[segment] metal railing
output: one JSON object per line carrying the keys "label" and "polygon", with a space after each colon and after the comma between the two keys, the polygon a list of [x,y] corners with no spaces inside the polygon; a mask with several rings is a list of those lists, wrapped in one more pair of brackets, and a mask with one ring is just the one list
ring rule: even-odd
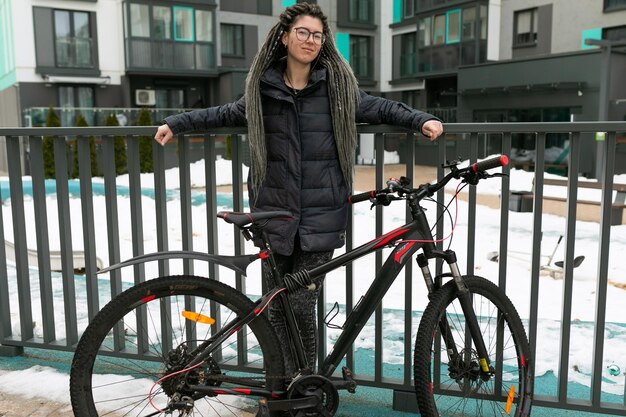
{"label": "metal railing", "polygon": [[[148,246],[160,251],[171,249],[196,250],[194,234],[204,235],[202,249],[218,254],[224,237],[219,231],[215,214],[220,206],[216,170],[216,137],[231,136],[232,184],[230,208],[245,211],[243,161],[246,145],[244,129],[216,129],[207,134],[178,135],[176,145],[161,147],[152,142],[154,173],[150,175],[150,205],[146,205],[145,180],[139,170],[141,155],[138,137],[154,135],[155,127],[101,127],[97,128],[0,128],[0,146],[7,148],[8,178],[3,187],[3,206],[0,212],[0,256],[0,352],[19,354],[25,346],[72,352],[86,324],[108,300],[129,286],[118,269],[104,278],[94,275],[102,261],[106,266],[149,251]],[[472,162],[493,153],[511,154],[513,135],[526,132],[535,136],[534,180],[532,214],[528,214],[532,232],[532,248],[527,259],[529,290],[524,320],[534,356],[541,356],[545,350],[537,351],[540,316],[541,259],[541,239],[544,223],[545,138],[548,133],[565,133],[569,135],[567,194],[564,211],[565,243],[559,340],[549,340],[558,360],[553,369],[536,377],[543,385],[537,392],[535,405],[610,414],[626,413],[624,384],[609,396],[605,391],[606,347],[619,329],[626,334],[625,323],[607,323],[612,196],[617,140],[626,130],[626,122],[565,123],[446,124],[446,140],[438,141],[436,162],[455,158],[460,154]],[[573,264],[577,227],[578,174],[583,153],[591,140],[595,146],[595,132],[607,132],[599,149],[603,170],[598,228],[597,275],[594,321],[585,324],[592,330],[592,353],[586,375],[588,383],[582,395],[572,392],[570,377],[580,366],[571,362],[572,330],[580,323],[572,316],[574,276]],[[383,357],[383,316],[390,311],[379,306],[373,318],[374,338],[373,360],[364,357],[362,349],[355,348],[346,356],[346,365],[355,370],[358,383],[394,390],[394,408],[409,410],[415,402],[412,385],[412,349],[417,319],[412,296],[420,271],[409,264],[403,277],[404,301],[396,310],[405,323],[397,339],[403,344],[404,362],[390,368]],[[382,188],[385,177],[385,136],[402,132],[413,146],[405,146],[405,176],[414,177],[416,156],[425,142],[412,134],[387,126],[359,126],[360,133],[374,134],[376,155],[374,188]],[[511,242],[510,180],[502,178],[497,216],[493,216],[498,228],[497,245],[499,256],[497,283],[504,289],[520,276],[507,276]],[[473,186],[467,193],[468,211],[460,215],[467,224],[466,273],[473,274],[484,260],[476,258],[482,235],[476,224],[480,215],[477,190]],[[190,143],[201,140],[204,162],[204,187],[199,191],[192,186]],[[114,136],[126,136],[128,173],[123,185],[115,171]],[[190,275],[208,266],[188,260],[179,262],[159,261],[157,274],[166,276],[179,268]],[[355,268],[345,267],[345,311],[349,313],[359,295],[354,291],[360,279]],[[54,137],[56,178],[45,180],[43,137]],[[93,136],[101,142],[102,179],[92,180],[89,140]],[[175,189],[167,188],[166,153],[176,158],[179,170]],[[71,162],[67,150],[68,142],[77,143],[79,181],[68,179]],[[324,294],[317,307],[320,324],[331,307],[332,297]],[[375,233],[385,232],[384,207],[375,207]],[[194,198],[201,194],[207,218],[192,217]],[[180,236],[170,236],[172,220],[172,208],[180,215]],[[134,283],[151,278],[142,265],[133,269]],[[349,222],[346,249],[354,247],[355,218]],[[242,236],[234,234],[234,250],[236,255],[246,250]],[[144,232],[145,218],[154,217],[156,233]],[[220,280],[220,267],[208,264],[209,275]],[[236,286],[245,290],[246,278],[235,276]],[[327,341],[326,327],[319,325],[320,340]],[[374,262],[380,268],[384,255],[378,252]],[[81,312],[77,299],[86,301],[86,313]],[[320,343],[320,357],[328,351],[327,343]],[[105,207],[106,218],[97,217],[99,207]],[[50,200],[47,188],[54,187],[56,198]],[[52,247],[52,237],[58,235],[58,250]],[[438,224],[436,234],[443,237],[443,226]],[[441,191],[436,199],[443,204],[445,196]],[[13,260],[7,259],[9,239]],[[29,177],[22,176],[28,160]],[[178,205],[168,204],[174,194]],[[81,197],[77,206],[73,191]],[[83,228],[78,240],[75,228]],[[608,325],[612,326],[610,338],[606,333]],[[445,171],[440,167],[437,172],[440,178]],[[546,375],[557,375],[545,382]],[[510,174],[510,166],[502,170]],[[616,364],[626,369],[626,363]],[[75,273],[84,270],[84,276]]]}

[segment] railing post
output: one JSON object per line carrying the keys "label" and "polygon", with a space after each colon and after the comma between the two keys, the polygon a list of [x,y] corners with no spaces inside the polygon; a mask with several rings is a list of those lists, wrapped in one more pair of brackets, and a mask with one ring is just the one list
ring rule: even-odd
{"label": "railing post", "polygon": [[65,313],[66,343],[69,347],[75,345],[78,341],[75,285],[74,272],[72,235],[71,232],[71,219],[69,203],[69,197],[68,174],[69,170],[68,157],[68,145],[65,136],[56,136],[54,139],[54,154],[59,230],[59,239],[60,241],[63,290]]}

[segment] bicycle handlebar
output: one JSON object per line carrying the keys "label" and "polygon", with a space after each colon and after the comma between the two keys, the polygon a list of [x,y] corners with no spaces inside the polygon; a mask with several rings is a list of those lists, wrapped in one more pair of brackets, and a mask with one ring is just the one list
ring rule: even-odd
{"label": "bicycle handlebar", "polygon": [[486,171],[495,168],[508,165],[509,161],[508,157],[505,155],[501,155],[498,157],[496,157],[472,164],[471,168],[476,174],[480,171]]}
{"label": "bicycle handlebar", "polygon": [[450,165],[451,171],[441,180],[434,184],[423,184],[414,189],[403,187],[402,182],[395,179],[390,179],[387,183],[388,187],[380,190],[374,190],[353,195],[348,197],[348,203],[353,204],[365,201],[371,201],[377,199],[377,196],[395,193],[403,194],[418,193],[419,199],[432,195],[446,185],[452,178],[461,179],[465,182],[475,185],[481,178],[487,178],[486,171],[495,168],[508,165],[510,159],[505,155],[501,155],[496,157],[490,158],[470,165],[470,166],[460,169],[456,168],[457,163]]}

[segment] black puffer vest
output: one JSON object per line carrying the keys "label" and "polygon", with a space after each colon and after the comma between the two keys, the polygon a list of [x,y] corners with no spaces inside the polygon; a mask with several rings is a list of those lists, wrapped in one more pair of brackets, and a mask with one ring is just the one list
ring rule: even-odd
{"label": "black puffer vest", "polygon": [[292,254],[295,235],[299,233],[300,245],[304,251],[326,251],[343,246],[348,215],[347,204],[348,191],[342,174],[332,127],[325,70],[319,69],[313,71],[307,86],[296,94],[288,89],[283,80],[281,66],[277,65],[265,72],[261,79],[261,90],[264,126],[267,151],[267,167],[265,180],[256,197],[249,186],[251,211],[278,210],[290,210],[294,219],[277,219],[270,222],[267,229],[272,246],[277,253],[287,255]]}

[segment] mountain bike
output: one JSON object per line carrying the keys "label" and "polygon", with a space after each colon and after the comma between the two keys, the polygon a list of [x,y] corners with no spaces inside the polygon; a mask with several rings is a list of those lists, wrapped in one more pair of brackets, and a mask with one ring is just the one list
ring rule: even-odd
{"label": "mountain bike", "polygon": [[[386,188],[350,196],[349,203],[368,201],[375,205],[387,205],[400,201],[405,202],[411,214],[411,221],[313,269],[277,276],[272,249],[263,230],[268,221],[288,218],[291,214],[283,211],[250,213],[220,212],[217,216],[238,227],[246,238],[259,235],[265,243],[261,251],[251,255],[224,256],[193,252],[159,253],[140,256],[102,270],[102,272],[150,261],[175,257],[202,259],[227,267],[245,275],[247,266],[260,258],[268,262],[279,283],[254,302],[239,291],[216,280],[194,276],[171,276],[152,279],[130,288],[114,298],[96,315],[84,332],[76,348],[71,370],[70,387],[73,411],[77,417],[181,415],[333,416],[339,407],[339,390],[355,391],[357,383],[350,369],[342,367],[340,376],[335,372],[358,335],[402,269],[415,256],[427,287],[429,301],[419,323],[414,352],[414,386],[421,416],[530,416],[533,395],[533,367],[526,333],[516,309],[501,289],[485,278],[461,275],[454,251],[438,249],[421,202],[431,197],[453,179],[460,180],[459,186],[475,185],[481,180],[501,175],[487,170],[506,165],[509,159],[503,155],[460,168],[457,161],[444,166],[451,171],[438,182],[411,188],[409,178],[389,179]],[[307,361],[287,293],[303,288],[313,288],[316,278],[385,247],[391,252],[365,294],[348,315],[334,346],[317,369]],[[290,339],[288,348],[298,371],[286,376],[283,354],[266,314],[269,303],[281,303]],[[436,276],[431,275],[429,260],[444,260],[450,271]]]}

